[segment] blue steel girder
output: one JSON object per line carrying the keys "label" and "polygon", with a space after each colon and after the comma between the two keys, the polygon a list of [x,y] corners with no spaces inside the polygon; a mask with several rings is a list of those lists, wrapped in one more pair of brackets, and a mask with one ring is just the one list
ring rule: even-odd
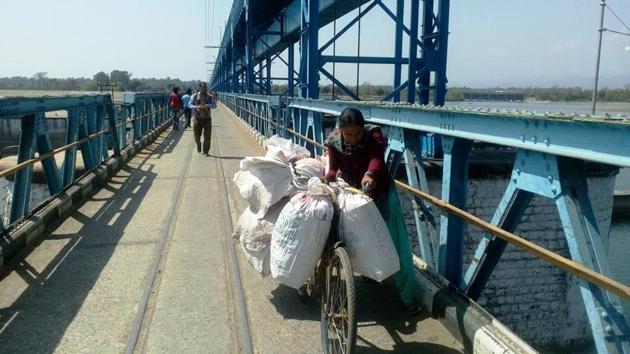
{"label": "blue steel girder", "polygon": [[[388,163],[390,175],[396,176],[399,165],[404,160],[407,180],[407,184],[424,192],[429,193],[428,185],[419,148],[419,143],[421,134],[418,132],[411,132],[395,127],[388,127],[388,140],[387,149],[385,153],[385,159]],[[427,264],[436,268],[435,257],[437,245],[436,238],[437,233],[435,221],[428,205],[418,198],[413,198],[412,200],[415,222],[416,220],[416,233],[419,245],[421,257]]]}
{"label": "blue steel girder", "polygon": [[[75,178],[76,154],[76,146],[66,150],[62,168],[62,184],[64,188],[72,184]],[[68,115],[66,139],[66,145],[72,144],[78,140],[80,123],[79,110],[75,108],[67,111]]]}
{"label": "blue steel girder", "polygon": [[[468,158],[472,143],[471,141],[452,137],[444,137],[442,142],[444,151],[442,187],[442,195],[441,199],[456,207],[465,210],[467,198],[468,180]],[[460,218],[450,213],[445,213],[441,215],[439,245],[437,258],[438,272],[453,284],[460,284],[462,279],[464,232],[465,222]]]}
{"label": "blue steel girder", "polygon": [[4,98],[0,100],[0,118],[13,118],[16,116],[21,116],[51,111],[65,110],[83,107],[94,106],[107,103],[107,97],[110,95],[85,95],[81,96],[42,97],[14,97]]}
{"label": "blue steel girder", "polygon": [[[37,151],[41,155],[52,152],[53,148],[50,137],[48,133],[48,125],[44,113],[39,113],[35,115],[35,131]],[[41,161],[42,166],[49,190],[49,194],[52,196],[60,192],[62,185],[59,170],[54,157],[50,156]]]}
{"label": "blue steel girder", "polygon": [[128,109],[127,107],[108,105],[105,108],[108,117],[107,122],[108,122],[109,130],[117,133],[111,135],[111,143],[113,151],[114,156],[120,156],[121,149],[126,146],[126,134],[127,124],[122,124],[121,123],[126,121],[127,118],[126,113]]}
{"label": "blue steel girder", "polygon": [[[245,0],[239,0],[234,2],[226,28],[232,28],[234,31],[227,31],[223,37],[218,57],[220,62],[216,65],[209,87],[214,90],[222,84],[222,74],[218,68],[222,67],[223,53],[229,50],[232,56],[228,60],[235,64],[231,73],[226,70],[229,78],[240,74],[246,70],[246,64],[245,38],[252,39],[253,64],[256,64],[270,55],[280,53],[299,40],[302,8],[301,0],[287,1],[277,1],[278,4],[286,3],[286,8],[278,10],[276,14],[269,18],[277,20],[264,22],[253,31],[253,36],[246,36],[245,15]],[[370,0],[345,1],[341,0],[319,0],[319,13],[321,14],[320,27],[325,25],[342,16]],[[254,12],[255,18],[260,11],[271,4],[257,1],[252,5],[256,6]]]}
{"label": "blue steel girder", "polygon": [[[566,237],[572,259],[606,276],[611,277],[607,256],[587,192],[586,174],[583,161],[519,149],[516,155],[514,166],[508,187],[492,219],[492,223],[509,232],[514,232],[533,195],[537,195],[555,200]],[[618,298],[589,283],[580,280],[580,288],[598,353],[628,353],[630,333],[630,329],[621,309]],[[485,235],[478,247],[474,257],[467,271],[461,286],[468,296],[474,300],[480,296],[495,267],[507,245],[506,241],[490,235]]]}
{"label": "blue steel girder", "polygon": [[338,102],[297,98],[289,98],[286,106],[336,115],[350,105],[359,109],[370,123],[385,126],[391,126],[505,146],[619,166],[630,167],[630,142],[627,138],[630,134],[630,123],[602,116],[581,116],[502,112],[498,110],[477,111],[461,108],[429,107],[383,103]]}
{"label": "blue steel girder", "polygon": [[[10,224],[25,216],[29,210],[29,203],[31,192],[31,182],[33,171],[33,164],[20,170],[15,173],[11,207],[9,219]],[[33,158],[34,154],[35,136],[35,114],[32,113],[21,118],[21,130],[19,147],[17,159],[18,164]]]}
{"label": "blue steel girder", "polygon": [[[434,89],[433,103],[443,105],[446,91],[446,64],[449,0],[438,0],[437,13],[434,9],[434,0],[423,1],[423,34],[418,39],[420,0],[411,0],[410,28],[406,27],[403,21],[404,13],[404,0],[397,0],[395,14],[381,0],[346,2],[335,0],[318,0],[317,11],[309,12],[303,10],[311,5],[309,0],[295,0],[276,16],[262,22],[264,26],[255,30],[250,28],[249,13],[252,4],[248,1],[235,2],[229,21],[232,31],[226,31],[222,43],[221,51],[230,51],[232,71],[219,72],[224,65],[218,64],[213,75],[211,88],[223,87],[222,81],[229,81],[238,72],[245,71],[246,92],[254,92],[252,67],[292,46],[293,42],[300,38],[302,55],[300,69],[304,72],[300,81],[302,97],[315,97],[317,73],[326,62],[348,62],[394,64],[394,91],[385,98],[399,101],[401,89],[407,88],[409,102],[416,102],[416,84],[420,85],[420,102],[426,105],[429,101],[429,90]],[[395,56],[391,58],[375,57],[363,57],[321,56],[321,62],[317,63],[318,58],[310,53],[304,23],[309,23],[305,16],[322,15],[318,28],[369,2],[368,6],[362,9],[356,17],[317,50],[321,54],[366,14],[374,8],[380,8],[396,22]],[[235,38],[234,22],[239,23],[244,16],[245,39]],[[402,58],[402,37],[405,32],[409,37],[409,58]],[[400,75],[403,63],[409,66],[407,82],[402,88]],[[237,52],[243,52],[245,67],[235,65]],[[270,93],[269,80],[265,84],[259,83],[260,92]],[[235,41],[245,44],[245,51],[235,47]],[[435,83],[430,83],[431,73],[434,73]],[[292,96],[292,88],[290,84],[287,95]],[[239,11],[238,6],[243,6],[245,10]],[[421,59],[416,57],[421,50]],[[358,100],[357,94],[350,96]],[[439,145],[439,141],[435,141],[433,145]],[[289,83],[293,82],[289,74]],[[304,94],[307,89],[311,94]],[[333,76],[323,72],[327,77]]]}
{"label": "blue steel girder", "polygon": [[[588,195],[585,169],[583,161],[560,157],[557,162],[560,175],[561,192],[555,199],[571,257],[575,261],[607,277],[612,277],[607,255],[597,223]],[[616,296],[592,284],[579,279],[580,289],[585,306],[596,348],[599,353],[630,353],[630,328],[621,308],[619,300]]]}
{"label": "blue steel girder", "polygon": [[[92,148],[91,141],[87,141],[79,145],[81,150],[85,168],[86,170],[90,170],[97,166],[94,160],[94,154]],[[84,110],[80,110],[79,119],[79,124],[78,139],[81,140],[86,138],[89,136],[88,129],[89,120],[95,120],[95,117],[90,118],[90,115],[87,109],[82,109]]]}
{"label": "blue steel girder", "polygon": [[[117,139],[116,127],[107,129],[111,132],[108,136],[100,136],[97,140],[97,150],[99,155],[98,162],[99,163],[107,159],[109,154],[108,149],[108,144],[107,140]],[[96,117],[97,131],[101,131],[105,129],[105,117],[106,105],[100,105],[96,107]]]}
{"label": "blue steel girder", "polygon": [[[484,238],[482,239],[466,272],[462,283],[460,287],[465,290],[467,296],[474,300],[478,299],[482,292],[507,245],[506,241],[488,234],[484,234]],[[532,193],[516,187],[515,179],[512,179],[497,208],[491,221],[491,223],[509,232],[514,232],[520,221],[522,216],[532,197]]]}
{"label": "blue steel girder", "polygon": [[319,15],[319,0],[301,0],[302,9],[301,14],[300,59],[300,97],[316,99],[319,97],[319,71],[321,66],[318,48],[319,28],[320,28]]}
{"label": "blue steel girder", "polygon": [[[87,120],[86,118],[87,135],[93,134],[99,131],[101,131],[102,127],[97,127],[97,116],[96,107],[89,107],[87,110]],[[91,158],[94,164],[100,164],[100,148],[98,139],[91,139],[89,142],[91,154]]]}
{"label": "blue steel girder", "polygon": [[[78,146],[81,150],[86,170],[91,170],[108,157],[110,145],[116,155],[120,154],[120,142],[125,140],[125,127],[116,127],[121,111],[120,107],[114,108],[110,95],[85,95],[79,96],[44,97],[13,97],[0,99],[0,119],[21,116],[22,127],[18,155],[18,164],[33,158],[36,150],[40,156],[50,154],[54,151],[48,131],[48,125],[44,112],[66,110],[67,116],[66,145],[75,144],[79,139],[86,140]],[[54,156],[47,156],[40,161],[51,196],[57,194],[64,188],[72,184],[76,178],[76,145],[66,149],[62,167],[58,168]],[[29,202],[31,191],[33,164],[29,164],[16,172],[11,209],[8,216],[10,224],[25,216],[29,211]],[[151,120],[154,124],[156,119],[161,119],[157,109],[164,106],[165,93],[141,93],[125,92],[122,98],[128,108],[136,102],[152,100],[153,108],[148,108],[152,114]],[[89,137],[97,132],[105,133],[105,114],[108,118],[109,134],[101,134],[96,137]],[[4,229],[5,225],[0,223],[0,229]]]}
{"label": "blue steel girder", "polygon": [[[405,0],[396,0],[396,14],[391,16],[396,23],[395,36],[395,52],[394,54],[396,59],[402,58],[403,34],[404,20],[404,8]],[[400,101],[400,89],[402,89],[401,82],[401,76],[402,64],[398,63],[394,65],[394,79],[393,86],[394,90],[389,98],[383,99],[386,100],[392,99],[395,103]],[[384,9],[387,13],[388,9]]]}

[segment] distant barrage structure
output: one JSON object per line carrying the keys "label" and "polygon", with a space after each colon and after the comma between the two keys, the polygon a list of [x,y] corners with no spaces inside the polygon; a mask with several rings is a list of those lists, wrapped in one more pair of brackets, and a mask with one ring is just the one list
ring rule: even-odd
{"label": "distant barrage structure", "polygon": [[524,93],[512,91],[470,91],[464,93],[464,101],[484,101],[507,102],[521,102],[525,100],[526,96]]}

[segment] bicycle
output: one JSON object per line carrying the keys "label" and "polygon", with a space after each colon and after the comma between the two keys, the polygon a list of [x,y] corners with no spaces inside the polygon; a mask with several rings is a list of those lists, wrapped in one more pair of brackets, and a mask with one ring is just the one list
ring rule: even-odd
{"label": "bicycle", "polygon": [[324,354],[353,353],[356,342],[357,329],[356,316],[356,290],[354,280],[354,274],[348,253],[339,236],[339,209],[335,201],[334,206],[334,214],[327,242],[325,246],[318,264],[304,286],[298,292],[302,298],[318,296],[321,310],[321,336],[322,346]]}

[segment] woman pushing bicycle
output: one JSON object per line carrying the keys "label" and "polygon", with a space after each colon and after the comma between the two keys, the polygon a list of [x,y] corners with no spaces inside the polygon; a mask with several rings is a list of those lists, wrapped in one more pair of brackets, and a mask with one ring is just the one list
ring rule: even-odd
{"label": "woman pushing bicycle", "polygon": [[414,269],[410,244],[399,201],[392,178],[389,174],[384,159],[386,142],[379,127],[365,124],[365,120],[360,110],[353,108],[346,108],[341,113],[338,119],[339,128],[334,130],[325,142],[328,151],[329,165],[329,171],[325,177],[326,182],[335,182],[338,176],[353,187],[361,189],[374,200],[387,226],[399,257],[400,269],[395,275],[395,282],[406,311],[412,313],[417,313],[419,309],[414,302]]}

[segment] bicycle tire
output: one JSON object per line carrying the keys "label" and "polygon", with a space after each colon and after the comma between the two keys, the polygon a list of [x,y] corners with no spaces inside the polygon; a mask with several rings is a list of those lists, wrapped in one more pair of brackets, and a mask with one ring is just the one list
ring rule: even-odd
{"label": "bicycle tire", "polygon": [[[321,294],[321,336],[323,352],[326,354],[333,354],[342,353],[346,354],[353,353],[356,342],[357,329],[356,316],[356,290],[354,280],[354,275],[349,257],[346,251],[343,247],[336,247],[326,267],[325,282]],[[335,297],[343,300],[335,302]],[[342,278],[340,283],[338,279],[340,274]],[[346,318],[345,327],[343,320],[344,316]],[[331,317],[337,320],[331,321]],[[343,338],[339,336],[341,331]],[[343,297],[342,291],[346,293]]]}

